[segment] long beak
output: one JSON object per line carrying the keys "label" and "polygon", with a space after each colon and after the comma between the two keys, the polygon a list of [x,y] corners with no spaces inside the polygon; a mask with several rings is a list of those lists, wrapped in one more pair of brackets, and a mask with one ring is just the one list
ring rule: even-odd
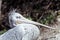
{"label": "long beak", "polygon": [[40,23],[29,20],[25,18],[23,18],[25,19],[20,21],[22,22],[26,22],[24,23],[31,24],[38,25],[51,29],[57,29],[52,27],[51,27]]}

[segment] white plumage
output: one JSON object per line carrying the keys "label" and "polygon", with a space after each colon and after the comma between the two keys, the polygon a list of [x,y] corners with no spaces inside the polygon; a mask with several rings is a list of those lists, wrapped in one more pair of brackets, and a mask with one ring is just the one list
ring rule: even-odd
{"label": "white plumage", "polygon": [[11,29],[5,33],[0,36],[0,40],[36,40],[40,33],[38,28],[34,25],[30,24],[17,24],[19,25],[15,25],[17,26],[15,27],[12,29]]}

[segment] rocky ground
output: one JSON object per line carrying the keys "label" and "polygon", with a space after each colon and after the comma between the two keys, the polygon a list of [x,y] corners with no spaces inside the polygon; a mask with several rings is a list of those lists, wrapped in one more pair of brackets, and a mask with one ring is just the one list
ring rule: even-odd
{"label": "rocky ground", "polygon": [[39,29],[41,30],[41,34],[39,35],[41,35],[38,40],[60,40],[60,19],[59,21],[60,17],[58,17],[57,20],[56,24],[50,25],[53,27],[58,29],[54,30],[45,28]]}

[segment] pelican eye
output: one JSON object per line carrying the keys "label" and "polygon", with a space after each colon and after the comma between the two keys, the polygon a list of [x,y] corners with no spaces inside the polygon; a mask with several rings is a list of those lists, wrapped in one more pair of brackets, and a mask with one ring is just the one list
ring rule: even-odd
{"label": "pelican eye", "polygon": [[22,18],[19,16],[15,17],[18,18]]}

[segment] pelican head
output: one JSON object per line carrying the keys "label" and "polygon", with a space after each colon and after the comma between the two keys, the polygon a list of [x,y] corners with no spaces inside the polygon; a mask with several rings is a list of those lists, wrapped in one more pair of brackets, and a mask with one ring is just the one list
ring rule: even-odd
{"label": "pelican head", "polygon": [[27,19],[17,12],[15,11],[17,10],[13,10],[13,11],[9,13],[9,22],[11,27],[13,27],[13,25],[16,25],[24,23],[27,24],[31,24],[43,26],[48,28],[55,29],[55,28],[50,27],[40,23],[32,21]]}

